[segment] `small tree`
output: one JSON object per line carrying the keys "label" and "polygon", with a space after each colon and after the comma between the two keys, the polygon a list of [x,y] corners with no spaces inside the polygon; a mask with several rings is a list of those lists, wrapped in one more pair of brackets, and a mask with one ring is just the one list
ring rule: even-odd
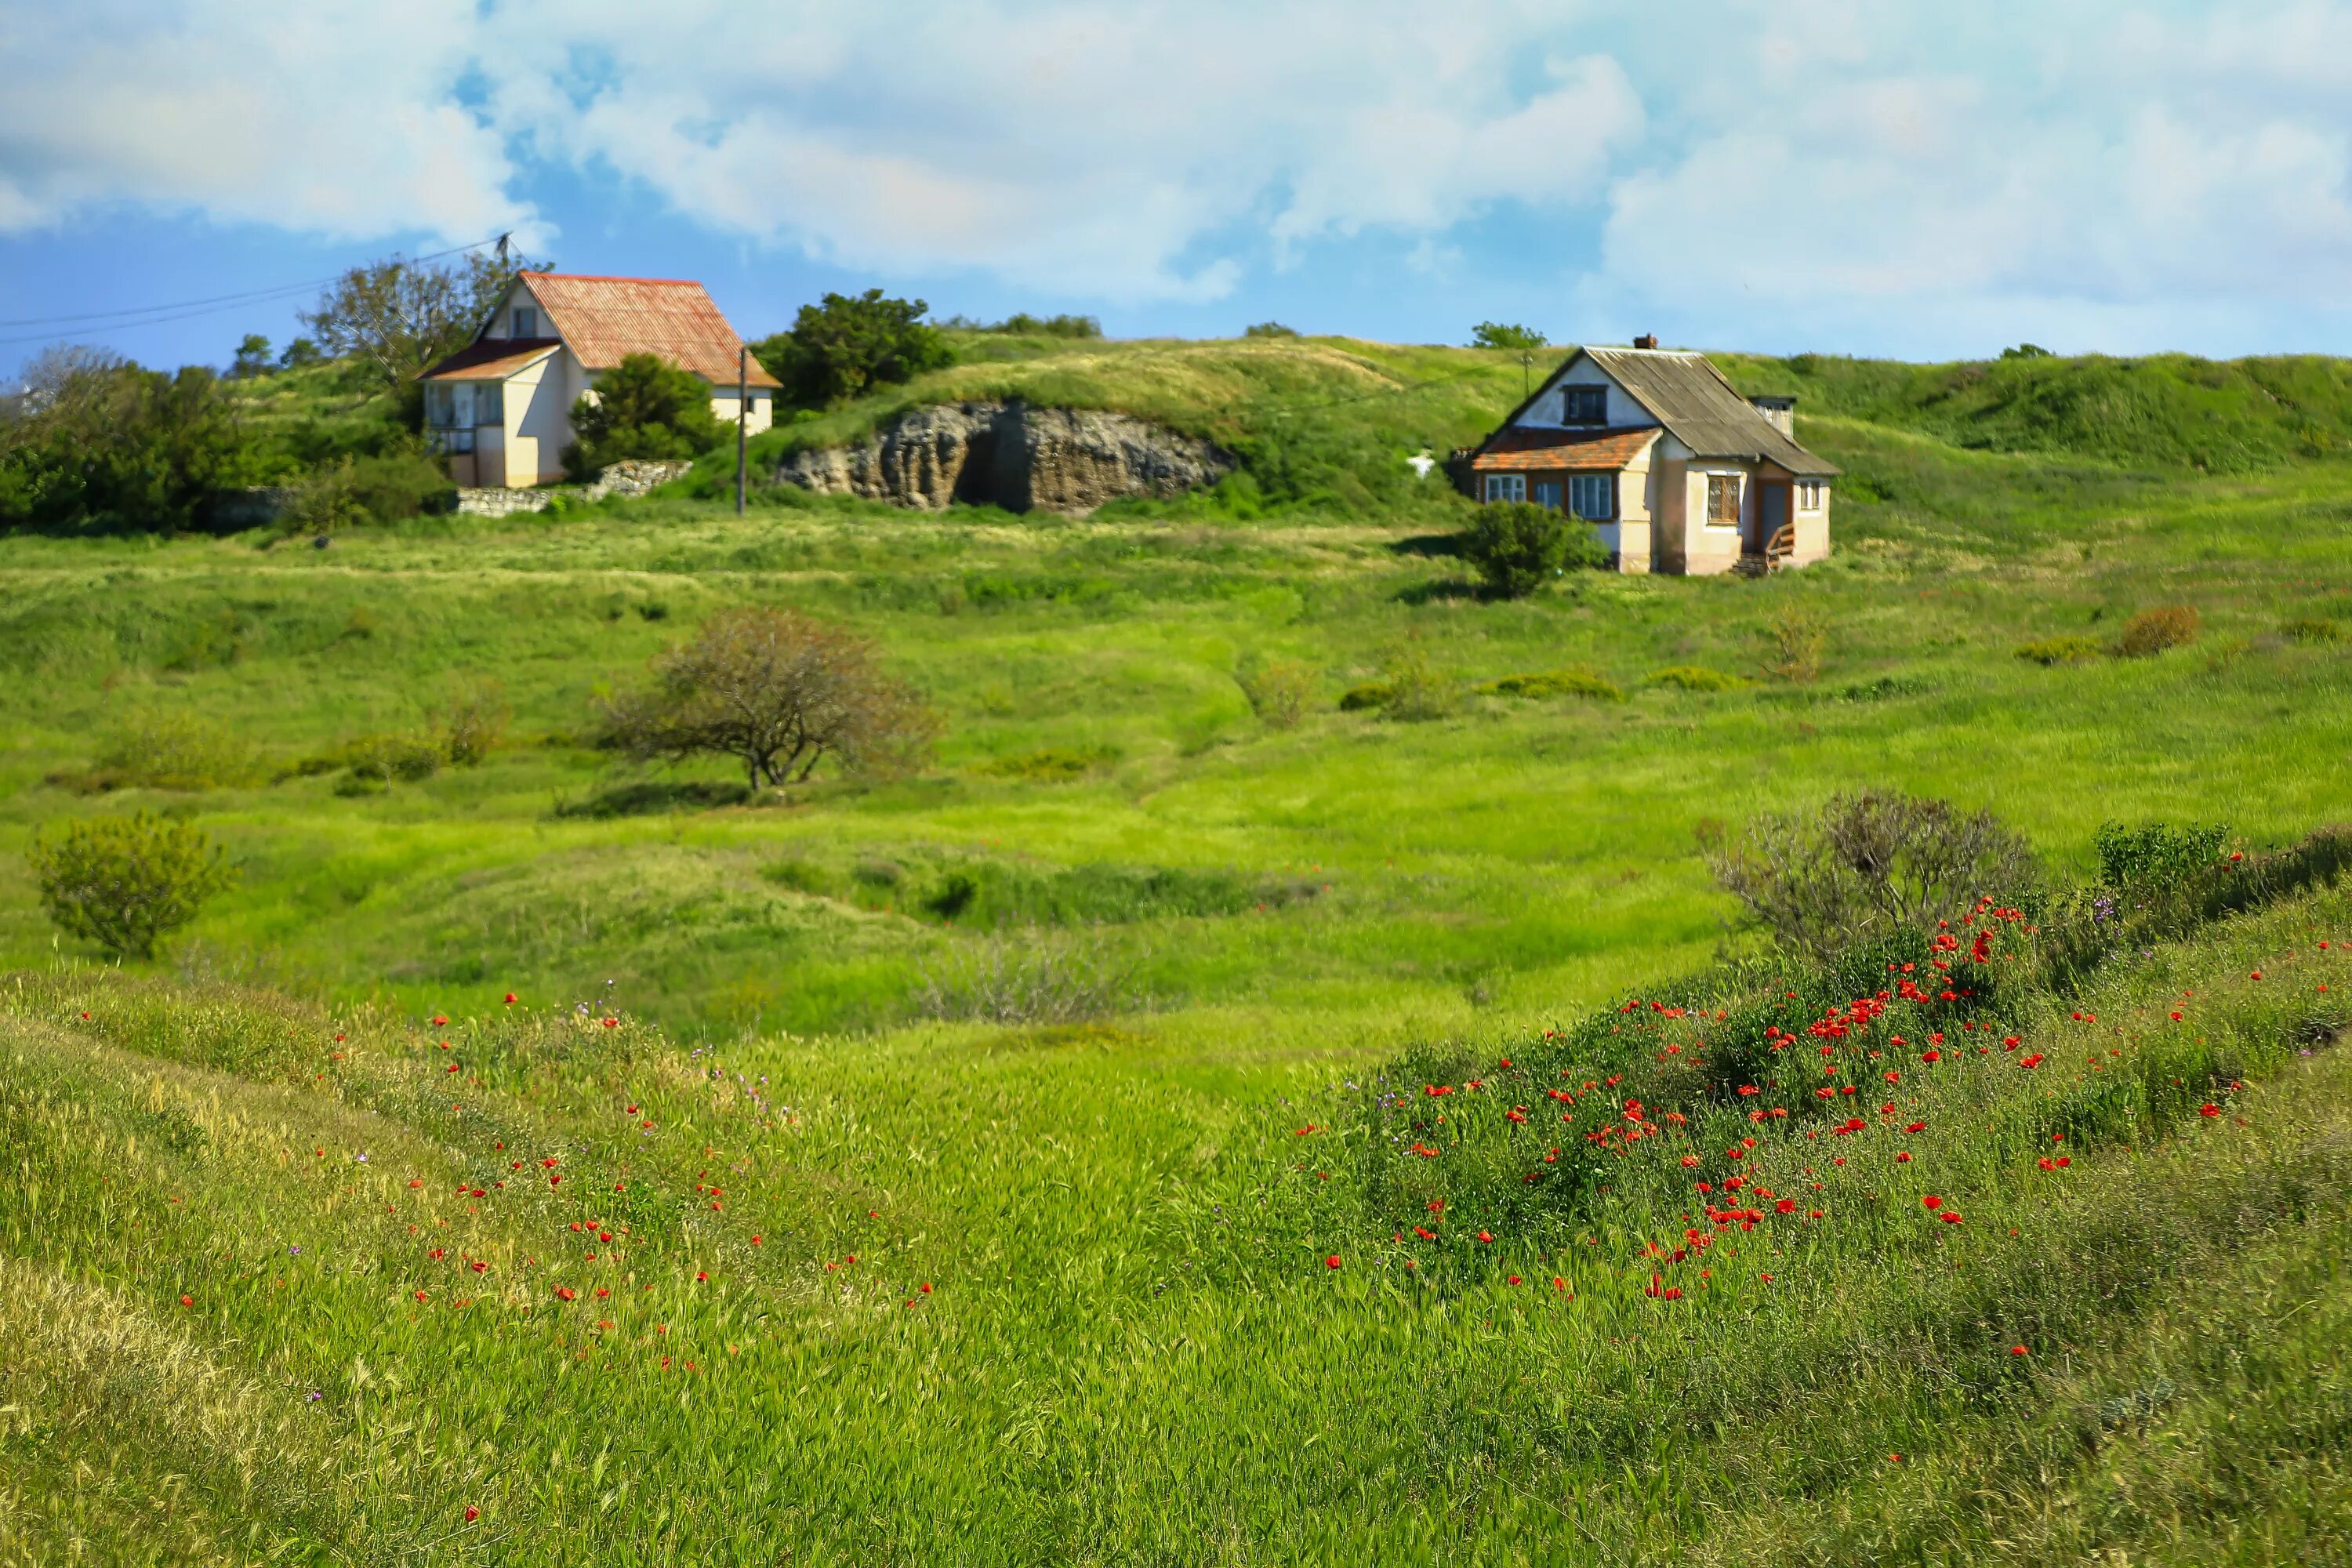
{"label": "small tree", "polygon": [[887,297],[877,288],[855,298],[828,292],[820,304],[801,306],[793,328],[752,345],[754,355],[782,384],[786,395],[803,405],[819,406],[854,398],[880,384],[904,383],[915,375],[952,363],[953,353],[938,330],[926,322],[927,302]]}
{"label": "small tree", "polygon": [[1297,338],[1301,335],[1295,330],[1276,321],[1268,321],[1246,326],[1244,334],[1244,338]]}
{"label": "small tree", "polygon": [[1717,883],[1745,904],[1754,922],[1782,945],[1829,963],[1863,942],[1931,928],[1937,920],[1960,918],[1983,895],[2013,902],[2039,882],[2039,868],[2026,841],[1987,811],[1967,812],[1949,802],[1885,790],[1837,795],[1811,813],[1762,812],[1737,841],[1717,823],[1702,825],[1701,851]]}
{"label": "small tree", "polygon": [[709,409],[710,389],[701,377],[646,353],[629,354],[596,383],[593,397],[583,395],[573,406],[571,419],[579,439],[563,456],[572,477],[583,479],[610,463],[627,458],[691,458],[719,445],[727,432]]}
{"label": "small tree", "polygon": [[411,396],[415,377],[427,366],[461,346],[505,294],[518,270],[542,270],[546,265],[517,256],[506,263],[478,249],[445,265],[420,264],[396,257],[348,269],[320,298],[315,309],[300,317],[330,355],[356,357],[368,364],[394,396]]}
{"label": "small tree", "polygon": [[242,338],[236,353],[230,374],[233,378],[242,379],[266,374],[273,368],[270,343],[266,336],[257,333],[248,333]]}
{"label": "small tree", "polygon": [[190,922],[204,901],[234,880],[234,871],[223,863],[223,852],[192,824],[157,817],[142,811],[131,816],[72,821],[57,842],[37,836],[27,857],[44,905],[53,921],[69,935],[95,941],[111,955],[152,959],[158,941]]}
{"label": "small tree", "polygon": [[1479,508],[1469,529],[1458,538],[1458,549],[1486,581],[1493,592],[1506,598],[1522,597],[1566,570],[1606,564],[1607,553],[1591,524],[1552,508],[1521,501],[1488,503]]}
{"label": "small tree", "polygon": [[851,773],[889,773],[918,763],[936,731],[936,720],[913,691],[876,668],[870,643],[846,631],[787,610],[740,607],[715,614],[693,641],[669,648],[654,659],[649,687],[604,700],[600,716],[605,742],[638,759],[675,762],[707,752],[731,756],[744,763],[752,787],[805,780],[828,755]]}
{"label": "small tree", "polygon": [[1547,346],[1548,340],[1542,332],[1524,325],[1490,321],[1480,322],[1474,330],[1474,346],[1490,349],[1529,350]]}
{"label": "small tree", "polygon": [[308,337],[297,336],[289,342],[279,356],[278,363],[282,368],[294,369],[304,368],[320,363],[325,358],[316,342]]}

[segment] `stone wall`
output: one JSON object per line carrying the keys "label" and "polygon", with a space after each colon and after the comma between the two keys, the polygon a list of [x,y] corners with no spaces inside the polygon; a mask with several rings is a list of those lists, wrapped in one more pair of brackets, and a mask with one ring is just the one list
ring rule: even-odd
{"label": "stone wall", "polygon": [[460,514],[497,518],[520,513],[545,510],[557,493],[554,489],[495,487],[462,487],[457,489],[456,510]]}
{"label": "stone wall", "polygon": [[593,502],[614,496],[626,499],[643,496],[660,485],[684,476],[694,468],[690,460],[629,459],[609,465],[585,488],[459,488],[456,510],[461,514],[495,517],[545,510],[559,495]]}
{"label": "stone wall", "polygon": [[933,405],[910,411],[862,444],[797,453],[772,468],[766,478],[824,493],[853,495],[934,510],[954,502],[1080,514],[1124,496],[1171,496],[1214,483],[1235,466],[1234,457],[1213,444],[1123,414],[1054,407],[1034,408],[1017,400]]}

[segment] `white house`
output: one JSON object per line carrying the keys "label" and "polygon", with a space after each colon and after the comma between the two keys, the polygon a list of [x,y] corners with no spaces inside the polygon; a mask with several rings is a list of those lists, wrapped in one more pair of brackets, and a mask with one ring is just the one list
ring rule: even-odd
{"label": "white house", "polygon": [[1752,565],[1803,565],[1829,554],[1829,483],[1840,471],[1795,442],[1793,397],[1743,397],[1702,353],[1657,350],[1654,338],[1643,337],[1632,347],[1580,346],[1467,458],[1466,474],[1474,499],[1530,500],[1592,521],[1621,571],[1706,574]]}
{"label": "white house", "polygon": [[[467,346],[423,373],[427,435],[449,460],[453,479],[461,486],[528,486],[562,477],[562,454],[573,441],[570,411],[601,374],[632,353],[649,353],[698,375],[710,384],[712,414],[730,425],[738,416],[739,337],[698,281],[521,272]],[[776,380],[753,359],[749,363],[749,428],[760,432],[772,424]]]}

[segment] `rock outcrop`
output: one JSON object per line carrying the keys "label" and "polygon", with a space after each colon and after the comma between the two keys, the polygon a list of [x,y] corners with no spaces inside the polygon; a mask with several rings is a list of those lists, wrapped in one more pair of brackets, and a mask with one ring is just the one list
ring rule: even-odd
{"label": "rock outcrop", "polygon": [[933,405],[910,411],[863,444],[797,453],[772,468],[771,478],[823,493],[853,495],[934,510],[955,501],[1078,514],[1124,496],[1172,496],[1215,482],[1235,467],[1234,456],[1207,442],[1118,413],[1029,405],[1017,400]]}

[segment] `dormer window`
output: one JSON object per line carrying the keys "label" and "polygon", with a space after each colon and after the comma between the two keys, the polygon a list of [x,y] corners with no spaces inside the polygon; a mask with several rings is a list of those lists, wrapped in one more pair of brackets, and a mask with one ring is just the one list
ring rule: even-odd
{"label": "dormer window", "polygon": [[512,312],[511,336],[518,339],[536,338],[539,334],[537,310],[530,308],[516,307]]}
{"label": "dormer window", "polygon": [[1561,424],[1570,426],[1601,426],[1607,423],[1607,387],[1572,385],[1564,388]]}

